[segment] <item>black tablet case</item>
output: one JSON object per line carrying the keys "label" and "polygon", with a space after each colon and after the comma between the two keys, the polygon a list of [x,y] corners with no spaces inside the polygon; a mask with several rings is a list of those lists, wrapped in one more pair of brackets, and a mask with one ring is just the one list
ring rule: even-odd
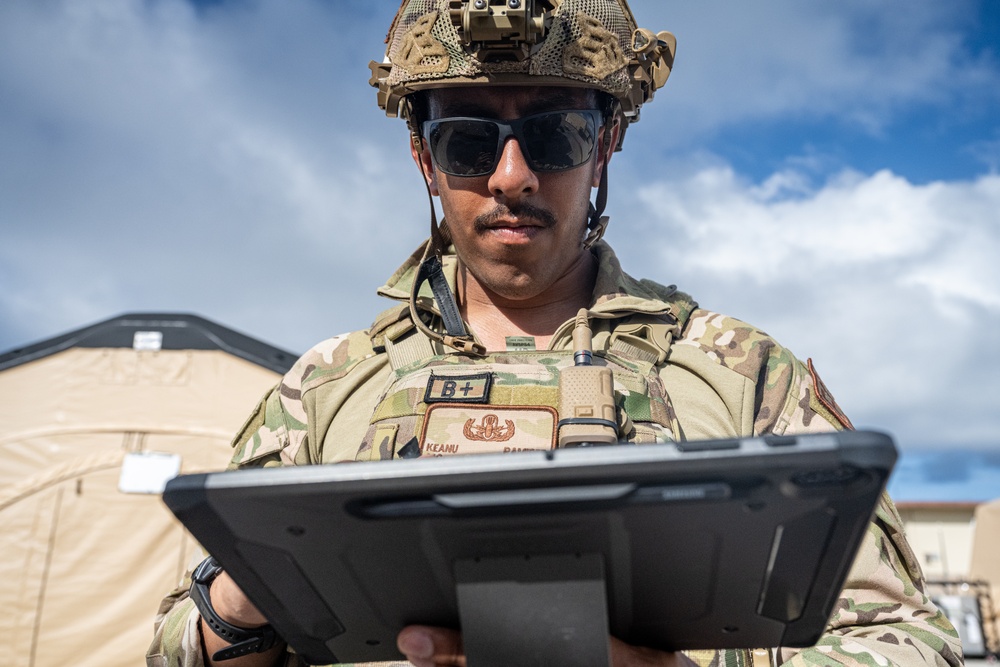
{"label": "black tablet case", "polygon": [[[896,458],[893,440],[881,433],[852,431],[830,434],[576,448],[550,451],[247,470],[181,476],[168,483],[164,502],[230,574],[290,644],[312,664],[400,659],[394,642],[400,628],[413,622],[474,630],[480,652],[509,639],[524,645],[555,633],[574,646],[603,624],[617,637],[634,644],[671,650],[812,645],[822,633]],[[607,613],[594,619],[594,599]],[[465,591],[461,614],[456,586]],[[543,634],[532,639],[531,630],[541,625]]]}

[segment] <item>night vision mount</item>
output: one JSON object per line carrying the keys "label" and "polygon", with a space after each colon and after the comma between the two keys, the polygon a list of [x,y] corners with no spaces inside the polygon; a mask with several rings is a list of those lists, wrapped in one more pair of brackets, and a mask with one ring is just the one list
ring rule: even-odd
{"label": "night vision mount", "polygon": [[451,0],[449,14],[462,40],[480,62],[524,61],[529,55],[533,46],[543,40],[551,24],[556,3],[546,0]]}

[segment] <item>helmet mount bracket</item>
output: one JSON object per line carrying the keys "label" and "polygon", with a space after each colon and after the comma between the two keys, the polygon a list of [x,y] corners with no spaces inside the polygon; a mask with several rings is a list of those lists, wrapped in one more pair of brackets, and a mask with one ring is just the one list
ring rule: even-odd
{"label": "helmet mount bracket", "polygon": [[533,47],[544,39],[552,20],[553,3],[547,0],[452,0],[449,4],[449,15],[465,47],[469,49],[480,62],[522,61],[528,58]]}

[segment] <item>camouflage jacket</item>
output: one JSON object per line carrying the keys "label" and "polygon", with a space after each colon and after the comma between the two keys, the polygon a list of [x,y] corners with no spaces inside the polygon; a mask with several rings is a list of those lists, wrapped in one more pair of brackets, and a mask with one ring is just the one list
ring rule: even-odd
{"label": "camouflage jacket", "polygon": [[[802,363],[763,332],[734,319],[699,308],[687,295],[649,281],[633,279],[623,272],[611,248],[601,242],[595,248],[600,261],[591,310],[595,354],[614,356],[615,350],[627,352],[622,387],[616,369],[616,390],[624,394],[623,407],[635,420],[631,436],[637,440],[685,439],[826,431],[851,427],[809,363]],[[414,387],[406,388],[407,362],[431,353],[436,364],[477,363],[473,358],[425,347],[430,344],[412,328],[405,306],[384,312],[371,328],[325,340],[304,355],[258,406],[234,440],[234,454],[230,467],[297,465],[392,457],[418,427],[422,408]],[[885,666],[962,665],[958,634],[926,595],[920,568],[903,534],[900,519],[891,501],[884,495],[824,636],[814,648],[771,650],[766,653],[734,650],[692,652],[689,656],[702,666],[727,667],[784,664],[797,667],[816,665]],[[194,667],[202,665],[197,612],[188,596],[186,582],[163,601],[147,658],[149,666]],[[399,300],[407,299],[419,258],[415,253],[379,291],[382,295]],[[549,351],[571,350],[571,325],[567,322],[551,340]],[[407,414],[393,423],[391,441],[379,435],[380,413]],[[433,300],[421,293],[420,306],[433,312]],[[444,264],[453,281],[455,259],[449,255]],[[511,406],[524,399],[511,387]],[[544,402],[547,390],[542,385],[536,398]],[[388,397],[388,386],[399,387],[403,387]],[[291,651],[286,664],[297,664]],[[425,359],[411,368],[427,366]]]}

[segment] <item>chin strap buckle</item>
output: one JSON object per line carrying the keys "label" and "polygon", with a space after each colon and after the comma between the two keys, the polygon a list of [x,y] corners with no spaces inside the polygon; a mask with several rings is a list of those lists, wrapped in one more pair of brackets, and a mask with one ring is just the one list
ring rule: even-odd
{"label": "chin strap buckle", "polygon": [[443,343],[448,346],[461,352],[482,356],[486,356],[486,348],[482,345],[469,338],[458,338],[448,335],[443,335]]}
{"label": "chin strap buckle", "polygon": [[593,225],[583,243],[584,248],[589,249],[602,238],[606,230],[610,220],[609,216],[600,216],[595,224]]}

